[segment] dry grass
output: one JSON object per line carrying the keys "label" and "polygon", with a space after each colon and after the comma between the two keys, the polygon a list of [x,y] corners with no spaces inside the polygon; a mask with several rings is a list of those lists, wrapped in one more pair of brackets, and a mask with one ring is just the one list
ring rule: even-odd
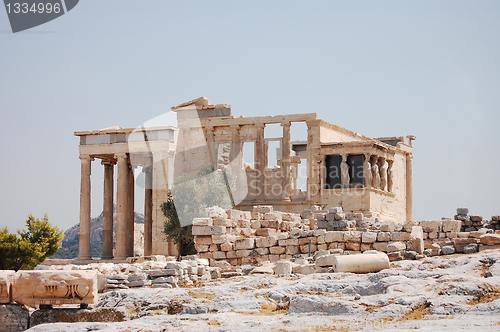
{"label": "dry grass", "polygon": [[368,305],[360,303],[362,304],[360,305],[363,305],[369,313],[372,313],[374,310],[379,309],[383,307],[383,305]]}
{"label": "dry grass", "polygon": [[209,325],[214,326],[218,326],[223,324],[217,320],[210,320],[206,323]]}
{"label": "dry grass", "polygon": [[215,296],[214,294],[209,294],[199,290],[192,290],[194,291],[189,291],[188,293],[192,298],[201,299],[211,300],[216,297]]}
{"label": "dry grass", "polygon": [[401,319],[399,320],[401,321],[416,320],[420,320],[424,318],[426,316],[430,315],[430,312],[428,310],[430,303],[426,303],[418,307],[408,314]]}
{"label": "dry grass", "polygon": [[267,316],[281,314],[285,314],[289,311],[287,310],[277,310],[277,305],[275,304],[269,304],[265,303],[260,305],[261,306],[261,310],[257,312],[237,312],[240,314],[248,315]]}
{"label": "dry grass", "polygon": [[484,277],[486,272],[489,270],[489,265],[488,265],[484,263],[482,263],[482,266],[474,269],[474,270],[482,272],[481,273],[481,277]]}
{"label": "dry grass", "polygon": [[482,303],[489,303],[496,300],[500,298],[500,287],[486,284],[486,285],[482,286],[483,292],[478,296],[477,296],[472,300],[466,303],[469,305],[476,305]]}
{"label": "dry grass", "polygon": [[275,331],[278,332],[324,332],[333,331],[346,332],[350,330],[349,327],[344,327],[336,328],[333,326],[315,326],[305,330],[290,330],[280,329]]}

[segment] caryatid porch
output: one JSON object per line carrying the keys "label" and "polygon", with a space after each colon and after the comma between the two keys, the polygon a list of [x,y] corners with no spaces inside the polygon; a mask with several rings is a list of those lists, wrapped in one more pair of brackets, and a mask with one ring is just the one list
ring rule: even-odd
{"label": "caryatid porch", "polygon": [[[162,127],[127,129],[116,127],[95,131],[75,132],[80,138],[81,180],[80,216],[79,260],[91,259],[90,250],[91,187],[91,162],[99,158],[104,169],[103,226],[103,238],[102,259],[123,259],[134,256],[134,190],[135,186],[134,169],[140,166],[145,174],[144,241],[144,254],[175,254],[175,247],[168,244],[163,235],[163,216],[159,207],[160,203],[166,200],[166,193],[170,184],[173,180],[172,168],[175,151],[175,146],[174,142],[177,130],[171,126]],[[114,165],[117,167],[116,214],[116,237],[114,242],[113,240]],[[113,242],[115,249],[113,254]]]}

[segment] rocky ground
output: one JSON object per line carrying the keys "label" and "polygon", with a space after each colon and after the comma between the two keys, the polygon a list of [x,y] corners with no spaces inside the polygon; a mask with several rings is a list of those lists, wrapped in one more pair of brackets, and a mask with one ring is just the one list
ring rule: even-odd
{"label": "rocky ground", "polygon": [[208,281],[196,286],[175,288],[142,288],[118,290],[100,294],[100,302],[91,310],[101,313],[105,311],[123,321],[108,323],[64,323],[44,324],[32,327],[29,331],[239,331],[368,331],[386,329],[396,331],[457,331],[461,330],[488,331],[500,331],[500,250],[488,250],[476,254],[429,257],[419,260],[398,261],[391,263],[391,268],[376,273],[364,274],[338,273],[318,273],[285,277],[267,274],[252,274]]}

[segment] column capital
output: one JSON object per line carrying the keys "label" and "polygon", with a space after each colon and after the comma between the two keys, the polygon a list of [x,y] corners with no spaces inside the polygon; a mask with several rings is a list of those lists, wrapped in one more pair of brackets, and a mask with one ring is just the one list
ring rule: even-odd
{"label": "column capital", "polygon": [[116,159],[102,159],[101,162],[102,165],[115,165],[116,163]]}
{"label": "column capital", "polygon": [[285,121],[279,124],[283,127],[288,127],[288,129],[291,125],[291,122],[289,121]]}
{"label": "column capital", "polygon": [[85,160],[86,161],[90,161],[88,162],[94,161],[94,157],[93,157],[89,155],[81,155],[80,154],[79,159],[83,161]]}
{"label": "column capital", "polygon": [[258,129],[264,129],[265,127],[265,123],[255,123],[254,126]]}
{"label": "column capital", "polygon": [[119,153],[115,154],[115,157],[118,159],[126,159],[128,158],[128,154],[126,153]]}
{"label": "column capital", "polygon": [[230,128],[234,130],[239,130],[241,129],[241,125],[237,124],[232,124],[231,123]]}
{"label": "column capital", "polygon": [[309,130],[320,124],[321,120],[320,119],[317,119],[313,120],[308,120],[307,119],[306,124]]}

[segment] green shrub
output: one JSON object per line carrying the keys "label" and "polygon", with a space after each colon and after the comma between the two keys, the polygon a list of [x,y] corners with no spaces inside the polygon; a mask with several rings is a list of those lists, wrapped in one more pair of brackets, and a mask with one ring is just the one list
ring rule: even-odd
{"label": "green shrub", "polygon": [[17,231],[18,234],[10,234],[6,228],[0,230],[0,270],[13,270],[17,271],[21,269],[32,269],[49,257],[55,254],[58,250],[63,237],[62,231],[57,227],[53,227],[48,221],[47,214],[41,219],[35,219],[31,214],[26,221],[27,230]]}

